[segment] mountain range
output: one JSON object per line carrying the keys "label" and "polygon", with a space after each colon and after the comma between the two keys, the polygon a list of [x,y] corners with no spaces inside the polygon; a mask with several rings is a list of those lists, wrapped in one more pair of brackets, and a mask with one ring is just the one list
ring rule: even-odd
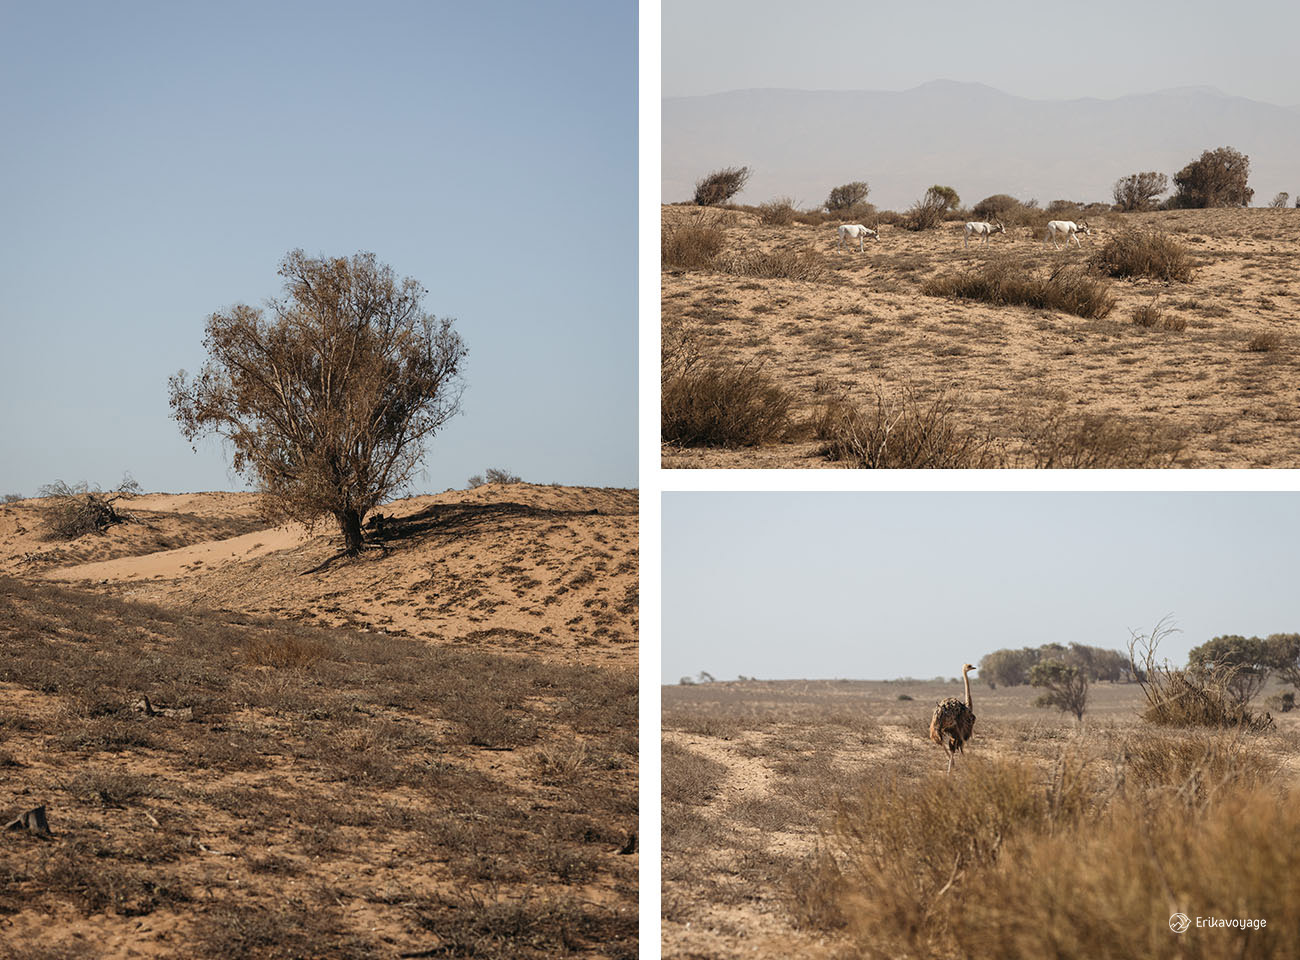
{"label": "mountain range", "polygon": [[696,179],[720,167],[748,165],[753,174],[738,202],[757,203],[788,195],[801,207],[817,207],[835,185],[862,179],[871,184],[870,200],[882,208],[905,209],[934,183],[953,186],[968,205],[997,192],[1046,203],[1055,199],[1109,202],[1115,179],[1149,169],[1173,175],[1204,150],[1228,145],[1250,156],[1255,205],[1264,205],[1280,190],[1300,195],[1300,107],[1279,106],[1227,94],[1211,87],[1183,87],[1110,99],[1036,100],[1009,94],[983,84],[938,80],[904,91],[815,91],[784,89],[751,89],[699,96],[665,98],[662,105],[663,201],[690,200]]}

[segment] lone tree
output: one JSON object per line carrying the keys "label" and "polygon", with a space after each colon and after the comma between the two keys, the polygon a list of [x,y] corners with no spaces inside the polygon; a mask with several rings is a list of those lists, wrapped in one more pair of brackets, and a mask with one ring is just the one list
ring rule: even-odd
{"label": "lone tree", "polygon": [[835,187],[830,192],[825,205],[828,212],[833,213],[849,211],[866,200],[869,193],[869,186],[867,182],[856,181]]}
{"label": "lone tree", "polygon": [[268,301],[268,312],[242,304],[209,316],[204,342],[209,359],[191,381],[183,370],[169,380],[170,403],[183,434],[192,442],[201,435],[218,434],[232,442],[234,469],[256,482],[269,515],[312,524],[327,513],[339,522],[348,554],[357,554],[363,544],[362,523],[367,513],[408,483],[424,452],[425,444],[459,409],[465,348],[450,319],[438,319],[420,309],[425,290],[414,278],[398,279],[390,267],[379,264],[372,253],[312,259],[297,249],[284,257],[278,272],[284,279],[284,297]]}
{"label": "lone tree", "polygon": [[1125,212],[1148,210],[1154,208],[1156,199],[1168,190],[1169,180],[1166,174],[1152,171],[1134,174],[1116,181],[1113,190],[1113,196],[1116,204]]}
{"label": "lone tree", "polygon": [[725,203],[742,190],[746,184],[751,174],[750,169],[745,166],[720,169],[697,181],[695,188],[694,201],[696,205],[709,206]]}
{"label": "lone tree", "polygon": [[1176,192],[1169,204],[1174,207],[1189,208],[1244,206],[1249,204],[1255,191],[1248,187],[1249,158],[1231,147],[1222,147],[1212,151],[1204,151],[1200,158],[1186,165],[1174,178]]}
{"label": "lone tree", "polygon": [[1088,679],[1086,671],[1058,660],[1052,659],[1037,663],[1029,673],[1030,685],[1046,690],[1034,701],[1037,707],[1055,707],[1063,712],[1073,713],[1081,721],[1086,708],[1088,696]]}

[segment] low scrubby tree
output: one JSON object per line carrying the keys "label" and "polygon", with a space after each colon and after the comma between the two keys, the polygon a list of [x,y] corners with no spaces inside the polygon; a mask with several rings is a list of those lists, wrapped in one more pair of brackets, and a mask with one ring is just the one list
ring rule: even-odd
{"label": "low scrubby tree", "polygon": [[695,186],[694,201],[696,205],[711,206],[725,203],[741,191],[748,181],[752,171],[746,166],[726,168],[712,172],[698,181]]}
{"label": "low scrubby tree", "polygon": [[1268,680],[1275,661],[1274,647],[1257,637],[1245,637],[1237,635],[1223,635],[1191,649],[1188,656],[1189,669],[1199,674],[1219,677],[1238,703],[1245,705],[1253,699]]}
{"label": "low scrubby tree", "polygon": [[426,290],[412,278],[400,279],[369,252],[347,257],[311,258],[296,249],[279,264],[285,295],[268,303],[269,312],[242,304],[209,316],[204,342],[208,359],[192,380],[182,370],[169,382],[172,413],[188,440],[215,433],[231,442],[234,469],[256,483],[268,515],[314,524],[323,514],[335,517],[341,530],[347,554],[356,554],[363,546],[362,524],[367,513],[406,486],[421,462],[428,441],[459,411],[465,348],[450,319],[438,319],[421,308]]}
{"label": "low scrubby tree", "polygon": [[1169,178],[1163,173],[1151,171],[1133,174],[1115,181],[1113,192],[1114,200],[1121,210],[1127,212],[1153,209],[1157,198],[1168,190]]}
{"label": "low scrubby tree", "polygon": [[956,191],[950,186],[934,185],[927,190],[925,195],[913,205],[909,211],[906,226],[910,229],[918,231],[933,229],[943,222],[945,215],[959,206],[960,199]]}
{"label": "low scrubby tree", "polygon": [[1170,201],[1170,206],[1180,208],[1197,208],[1247,206],[1255,193],[1248,185],[1250,165],[1249,157],[1230,147],[1222,147],[1212,151],[1204,151],[1199,158],[1187,164],[1173,179],[1177,191]]}
{"label": "low scrubby tree", "polygon": [[972,215],[978,220],[984,221],[1009,219],[1009,214],[1023,206],[1015,197],[1004,194],[997,194],[985,198],[972,207]]}
{"label": "low scrubby tree", "polygon": [[1054,707],[1064,712],[1073,713],[1081,722],[1087,705],[1089,687],[1087,671],[1057,659],[1049,659],[1036,664],[1029,673],[1030,685],[1045,690],[1034,702],[1037,707]]}
{"label": "low scrubby tree", "polygon": [[869,193],[869,184],[860,180],[835,187],[831,190],[825,205],[829,213],[847,212],[865,201]]}

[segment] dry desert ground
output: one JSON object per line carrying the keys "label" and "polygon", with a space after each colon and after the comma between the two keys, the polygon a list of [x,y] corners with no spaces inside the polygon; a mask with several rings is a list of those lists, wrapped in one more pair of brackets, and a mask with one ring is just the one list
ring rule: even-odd
{"label": "dry desert ground", "polygon": [[[930,714],[939,698],[963,695],[960,682],[904,681],[751,681],[663,687],[663,956],[680,960],[711,958],[1133,958],[1290,957],[1300,941],[1293,845],[1300,837],[1299,722],[1288,712],[1263,734],[1154,728],[1136,717],[1144,698],[1137,684],[1094,683],[1085,722],[1033,705],[1036,689],[973,687],[975,732],[950,777],[945,774],[946,753],[927,737]],[[1269,918],[1267,931],[1193,930],[1172,935],[1166,920],[1174,911]]]}
{"label": "dry desert ground", "polygon": [[[791,396],[792,429],[768,442],[732,448],[664,444],[664,467],[824,467],[853,465],[829,459],[810,425],[827,402],[840,399],[873,411],[878,397],[891,407],[907,396],[924,405],[941,398],[952,407],[952,424],[992,442],[1005,466],[1173,466],[1223,468],[1300,466],[1300,267],[1300,209],[1217,209],[1093,216],[1081,249],[1056,250],[1029,226],[1012,226],[982,247],[964,248],[960,221],[923,233],[884,224],[878,243],[867,242],[865,252],[836,247],[836,221],[768,226],[751,211],[676,206],[661,211],[665,237],[687,223],[717,223],[725,234],[723,250],[712,269],[663,268],[662,307],[666,343],[683,335],[706,356],[755,365]],[[1060,311],[930,296],[921,291],[926,281],[1007,259],[1017,273],[1046,275],[1063,264],[1083,264],[1116,235],[1133,229],[1166,233],[1184,246],[1196,269],[1189,283],[1107,278],[1114,306],[1104,317],[1087,319]],[[819,278],[810,280],[739,275],[736,266],[757,253],[800,253]],[[1136,309],[1153,304],[1162,320],[1148,327],[1134,322]]]}
{"label": "dry desert ground", "polygon": [[637,947],[637,491],[509,484],[409,498],[382,508],[390,519],[359,559],[339,556],[337,530],[266,526],[250,493],[140,494],[116,504],[137,519],[64,544],[43,539],[42,500],[0,505],[0,819],[44,806],[50,836],[23,829],[0,833],[0,955],[17,960],[149,957],[635,957]]}

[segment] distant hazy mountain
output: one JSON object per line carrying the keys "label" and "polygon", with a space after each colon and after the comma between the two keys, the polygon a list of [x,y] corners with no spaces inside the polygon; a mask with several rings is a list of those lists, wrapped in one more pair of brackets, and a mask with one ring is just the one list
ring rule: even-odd
{"label": "distant hazy mountain", "polygon": [[940,80],[902,92],[745,90],[707,96],[666,98],[663,102],[663,200],[690,200],[695,180],[709,171],[731,165],[749,165],[754,173],[739,201],[756,203],[787,194],[802,206],[817,206],[834,186],[854,180],[869,181],[871,201],[884,208],[904,209],[935,182],[953,186],[968,205],[996,192],[1024,199],[1110,200],[1113,181],[1131,173],[1156,169],[1171,176],[1206,149],[1229,145],[1250,156],[1255,205],[1264,204],[1281,190],[1300,195],[1300,110],[1228,95],[1210,87],[1185,87],[1106,100],[1041,101],[1012,96],[985,85]]}

